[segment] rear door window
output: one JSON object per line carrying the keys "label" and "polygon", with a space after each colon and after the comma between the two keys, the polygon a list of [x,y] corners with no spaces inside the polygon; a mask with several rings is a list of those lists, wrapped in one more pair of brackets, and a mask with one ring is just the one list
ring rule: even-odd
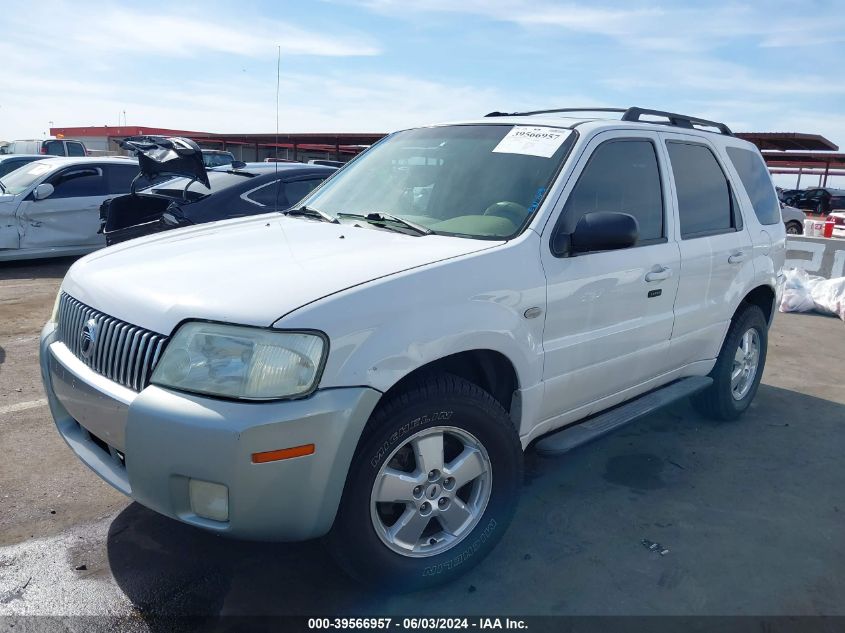
{"label": "rear door window", "polygon": [[85,148],[80,142],[66,142],[67,152],[67,156],[77,157],[86,156]]}
{"label": "rear door window", "polygon": [[734,214],[734,205],[728,180],[712,151],[703,145],[678,141],[666,141],[677,191],[681,236],[685,239],[727,232],[735,229]]}
{"label": "rear door window", "polygon": [[63,198],[99,196],[106,194],[105,180],[102,167],[80,167],[64,170],[48,181],[54,186],[55,190],[50,199]]}
{"label": "rear door window", "polygon": [[64,156],[65,154],[64,145],[62,141],[58,140],[53,140],[49,141],[45,141],[43,144],[44,153],[55,156]]}
{"label": "rear door window", "polygon": [[768,225],[781,223],[781,215],[778,200],[768,171],[759,152],[735,147],[727,147],[727,153],[738,174],[751,202],[756,215],[761,224]]}

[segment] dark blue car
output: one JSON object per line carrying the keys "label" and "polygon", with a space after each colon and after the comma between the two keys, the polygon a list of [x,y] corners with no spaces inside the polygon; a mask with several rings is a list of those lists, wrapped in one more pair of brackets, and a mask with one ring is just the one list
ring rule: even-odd
{"label": "dark blue car", "polygon": [[195,145],[186,139],[147,137],[141,139],[123,141],[138,154],[142,177],[155,181],[165,175],[181,175],[126,195],[106,200],[100,208],[101,228],[109,245],[137,237],[189,225],[289,209],[336,170],[332,167],[298,163],[238,163],[206,170],[202,162],[202,153],[192,153]]}

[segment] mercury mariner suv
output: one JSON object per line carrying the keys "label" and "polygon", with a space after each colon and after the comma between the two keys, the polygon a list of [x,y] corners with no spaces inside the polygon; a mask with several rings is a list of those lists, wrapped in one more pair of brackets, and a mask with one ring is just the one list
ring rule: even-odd
{"label": "mercury mariner suv", "polygon": [[159,513],[223,536],[285,542],[324,536],[340,565],[356,578],[397,588],[419,588],[455,578],[492,551],[514,514],[523,478],[523,453],[529,446],[543,454],[562,454],[680,397],[690,396],[701,413],[722,420],[737,418],[749,407],[761,380],[786,244],[776,192],[759,151],[722,124],[668,112],[631,108],[604,112],[564,110],[489,115],[477,121],[404,130],[390,135],[336,173],[292,210],[196,226],[126,242],[79,259],[69,270],[41,339],[42,377],[58,431],[81,460],[113,487]]}

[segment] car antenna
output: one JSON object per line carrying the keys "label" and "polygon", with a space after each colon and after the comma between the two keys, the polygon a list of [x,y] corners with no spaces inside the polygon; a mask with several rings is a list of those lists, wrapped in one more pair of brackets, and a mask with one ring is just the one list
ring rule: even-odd
{"label": "car antenna", "polygon": [[276,109],[274,155],[274,170],[276,178],[276,192],[274,206],[274,210],[278,212],[279,201],[281,185],[278,175],[278,161],[279,139],[279,116],[280,82],[281,45],[277,45],[277,71],[276,94]]}

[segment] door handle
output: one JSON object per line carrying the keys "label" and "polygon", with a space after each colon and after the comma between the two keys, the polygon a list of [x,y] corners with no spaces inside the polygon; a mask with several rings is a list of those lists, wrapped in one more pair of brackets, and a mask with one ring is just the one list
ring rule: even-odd
{"label": "door handle", "polygon": [[652,282],[665,280],[671,277],[672,272],[670,268],[660,266],[662,267],[656,267],[645,275],[646,282]]}
{"label": "door handle", "polygon": [[734,253],[729,256],[728,260],[730,264],[736,264],[744,262],[747,258],[747,254],[743,251],[739,251]]}

